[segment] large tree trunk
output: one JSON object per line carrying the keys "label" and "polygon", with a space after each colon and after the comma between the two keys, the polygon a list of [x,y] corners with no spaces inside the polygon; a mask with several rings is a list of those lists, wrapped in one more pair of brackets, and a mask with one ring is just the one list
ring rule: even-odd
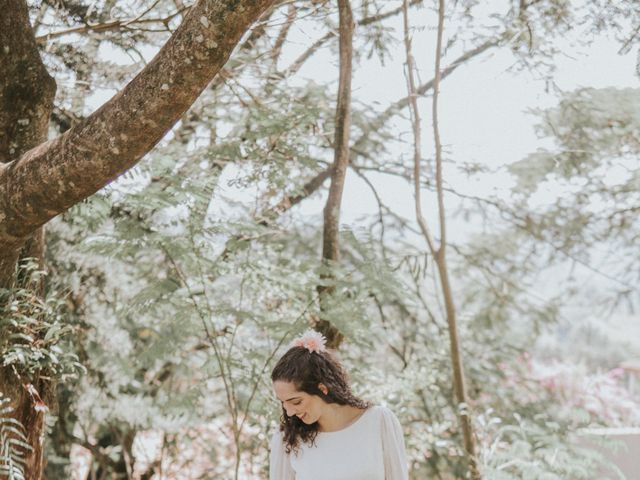
{"label": "large tree trunk", "polygon": [[[0,8],[3,13],[0,17],[0,93],[0,163],[3,171],[7,169],[7,164],[16,160],[23,154],[46,140],[49,121],[56,89],[55,81],[48,73],[40,57],[30,23],[26,4],[22,1],[0,0]],[[19,377],[13,369],[3,368],[0,372],[0,391],[11,400],[11,405],[14,409],[14,416],[22,425],[32,450],[26,453],[26,469],[29,473],[28,478],[39,479],[42,474],[42,443],[44,412],[34,409],[38,396],[46,402],[53,396],[53,386],[43,379],[28,379]],[[42,283],[29,284],[29,276],[15,276],[16,267],[21,258],[33,258],[42,266],[44,255],[44,229],[40,227],[29,232],[21,238],[11,237],[5,239],[0,257],[0,287],[10,288],[15,286],[32,289],[41,295]],[[6,336],[10,332],[2,331],[0,336]]]}
{"label": "large tree trunk", "polygon": [[[154,59],[121,91],[94,113],[59,137],[46,142],[47,129],[55,92],[55,82],[47,72],[38,53],[25,0],[0,0],[0,153],[0,288],[16,287],[16,267],[21,256],[34,257],[42,263],[44,244],[43,226],[46,222],[97,191],[133,166],[153,147],[184,113],[227,61],[233,49],[252,23],[273,4],[275,0],[198,0],[181,25]],[[25,477],[31,480],[42,478],[43,458],[41,441],[44,413],[34,408],[37,402],[49,403],[55,384],[44,379],[45,375],[33,378],[12,368],[0,371],[0,392],[13,400],[14,416],[24,426],[32,449],[27,456]],[[34,289],[40,294],[41,285],[20,285]]]}

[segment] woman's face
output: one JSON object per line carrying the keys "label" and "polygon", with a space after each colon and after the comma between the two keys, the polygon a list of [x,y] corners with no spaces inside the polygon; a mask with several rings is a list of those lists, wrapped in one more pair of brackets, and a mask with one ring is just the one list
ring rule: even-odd
{"label": "woman's face", "polygon": [[[318,396],[298,391],[294,383],[278,380],[273,383],[273,385],[276,396],[281,403],[288,417],[296,416],[306,424],[312,424],[318,421],[320,417],[325,410],[327,403]],[[322,391],[327,390],[325,386],[320,383],[319,387]]]}

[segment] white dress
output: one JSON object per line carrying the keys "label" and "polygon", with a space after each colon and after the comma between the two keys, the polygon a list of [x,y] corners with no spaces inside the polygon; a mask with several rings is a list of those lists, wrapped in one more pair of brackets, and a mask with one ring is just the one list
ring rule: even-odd
{"label": "white dress", "polygon": [[387,408],[380,406],[373,406],[368,409],[352,424],[341,430],[333,432],[318,432],[314,446],[301,444],[297,453],[286,454],[281,432],[276,432],[271,441],[270,472],[270,480],[408,480],[408,471],[402,429],[395,415]]}

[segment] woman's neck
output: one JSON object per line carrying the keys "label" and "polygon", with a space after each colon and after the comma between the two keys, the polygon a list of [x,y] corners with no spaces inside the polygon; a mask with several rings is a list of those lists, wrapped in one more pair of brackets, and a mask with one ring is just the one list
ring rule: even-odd
{"label": "woman's neck", "polygon": [[322,414],[318,420],[319,428],[319,432],[332,432],[341,430],[347,427],[356,421],[364,412],[364,410],[349,405],[327,404],[326,411]]}

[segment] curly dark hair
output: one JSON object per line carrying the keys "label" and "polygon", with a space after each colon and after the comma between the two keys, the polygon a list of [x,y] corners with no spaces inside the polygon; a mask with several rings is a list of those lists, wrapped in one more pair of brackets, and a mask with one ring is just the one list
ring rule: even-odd
{"label": "curly dark hair", "polygon": [[[293,346],[279,360],[273,370],[271,376],[272,382],[283,381],[293,383],[299,391],[318,396],[327,403],[334,403],[340,405],[346,405],[362,409],[368,408],[370,404],[354,395],[351,390],[345,370],[336,358],[329,351],[319,352],[310,352],[307,348],[299,346]],[[310,425],[306,424],[296,416],[289,417],[283,406],[280,421],[280,429],[283,433],[283,438],[286,452],[297,451],[301,442],[313,445],[318,432],[319,426],[317,422]],[[328,390],[326,395],[318,387],[321,382]]]}

